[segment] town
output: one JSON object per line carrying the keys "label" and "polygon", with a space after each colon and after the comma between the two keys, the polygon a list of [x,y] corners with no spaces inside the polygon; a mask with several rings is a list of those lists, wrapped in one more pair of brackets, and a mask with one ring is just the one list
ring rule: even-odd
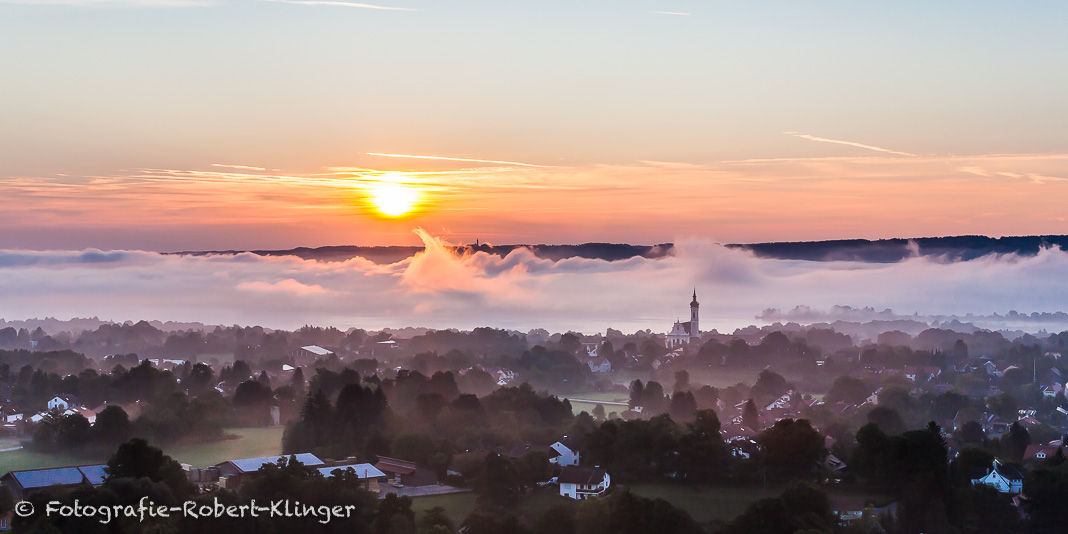
{"label": "town", "polygon": [[[233,326],[204,331],[150,323],[105,324],[76,333],[0,328],[0,414],[3,418],[1,528],[25,531],[98,532],[90,518],[17,517],[13,503],[76,500],[123,504],[148,494],[160,502],[294,498],[303,502],[357,506],[360,513],[343,521],[376,532],[644,532],[990,532],[1058,532],[1068,478],[1063,441],[1068,432],[1066,333],[1010,336],[957,323],[955,330],[906,321],[883,324],[780,324],[725,333],[701,330],[699,294],[693,290],[687,322],[677,321],[664,333],[551,334],[547,331],[453,330],[344,331],[310,326],[290,332]],[[256,530],[255,523],[182,519],[167,528]],[[249,457],[223,456],[231,450],[270,453]],[[321,528],[292,519],[294,529]]]}

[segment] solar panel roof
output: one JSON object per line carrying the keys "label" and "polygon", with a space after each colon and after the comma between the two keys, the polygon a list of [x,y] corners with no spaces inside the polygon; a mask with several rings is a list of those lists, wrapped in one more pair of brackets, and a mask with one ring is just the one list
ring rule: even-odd
{"label": "solar panel roof", "polygon": [[[277,463],[280,458],[288,458],[288,455],[280,455],[266,457],[234,460],[230,460],[237,468],[243,472],[254,472],[264,465]],[[311,453],[301,453],[295,455],[296,459],[306,466],[322,466],[324,462]]]}
{"label": "solar panel roof", "polygon": [[67,467],[63,468],[45,469],[27,471],[18,471],[11,473],[21,486],[26,489],[47,487],[55,485],[69,485],[78,484],[83,481],[83,473],[76,467]]}
{"label": "solar panel roof", "polygon": [[351,468],[355,471],[359,478],[365,478],[386,477],[385,473],[378,469],[374,465],[367,463],[359,464],[319,468],[319,472],[325,477],[331,477],[333,471],[338,470],[344,471]]}

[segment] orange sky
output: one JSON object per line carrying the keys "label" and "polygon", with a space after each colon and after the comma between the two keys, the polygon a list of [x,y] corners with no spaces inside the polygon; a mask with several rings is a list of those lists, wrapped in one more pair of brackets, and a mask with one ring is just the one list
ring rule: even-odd
{"label": "orange sky", "polygon": [[[411,230],[417,226],[456,242],[528,243],[621,242],[656,244],[693,236],[731,242],[971,235],[1068,234],[1062,199],[1068,198],[1068,155],[996,155],[972,157],[927,157],[866,151],[875,155],[727,161],[701,165],[646,161],[631,165],[535,166],[521,162],[485,162],[361,155],[358,166],[286,174],[232,162],[191,170],[144,169],[107,177],[8,178],[0,181],[0,194],[8,201],[0,219],[7,231],[0,239],[6,248],[136,248],[165,251],[178,250],[276,248],[346,244],[381,245],[418,243]],[[384,217],[374,205],[372,192],[383,183],[410,189],[418,196],[416,210],[404,217]]]}

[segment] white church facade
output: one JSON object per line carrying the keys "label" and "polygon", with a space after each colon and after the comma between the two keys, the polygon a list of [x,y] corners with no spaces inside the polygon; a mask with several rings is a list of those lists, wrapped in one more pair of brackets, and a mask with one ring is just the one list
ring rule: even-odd
{"label": "white church facade", "polygon": [[699,319],[699,303],[698,303],[695,289],[693,294],[693,298],[690,304],[690,321],[686,322],[676,321],[666,337],[666,346],[669,348],[677,348],[700,340]]}

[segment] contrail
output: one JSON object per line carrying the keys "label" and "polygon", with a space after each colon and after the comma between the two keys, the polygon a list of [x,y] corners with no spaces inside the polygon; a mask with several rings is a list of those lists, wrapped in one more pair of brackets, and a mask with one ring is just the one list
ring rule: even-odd
{"label": "contrail", "polygon": [[891,150],[875,146],[858,143],[854,142],[824,138],[796,132],[783,132],[786,134],[818,142],[823,142],[846,145],[884,153],[912,157],[916,157],[915,154],[904,152]]}

